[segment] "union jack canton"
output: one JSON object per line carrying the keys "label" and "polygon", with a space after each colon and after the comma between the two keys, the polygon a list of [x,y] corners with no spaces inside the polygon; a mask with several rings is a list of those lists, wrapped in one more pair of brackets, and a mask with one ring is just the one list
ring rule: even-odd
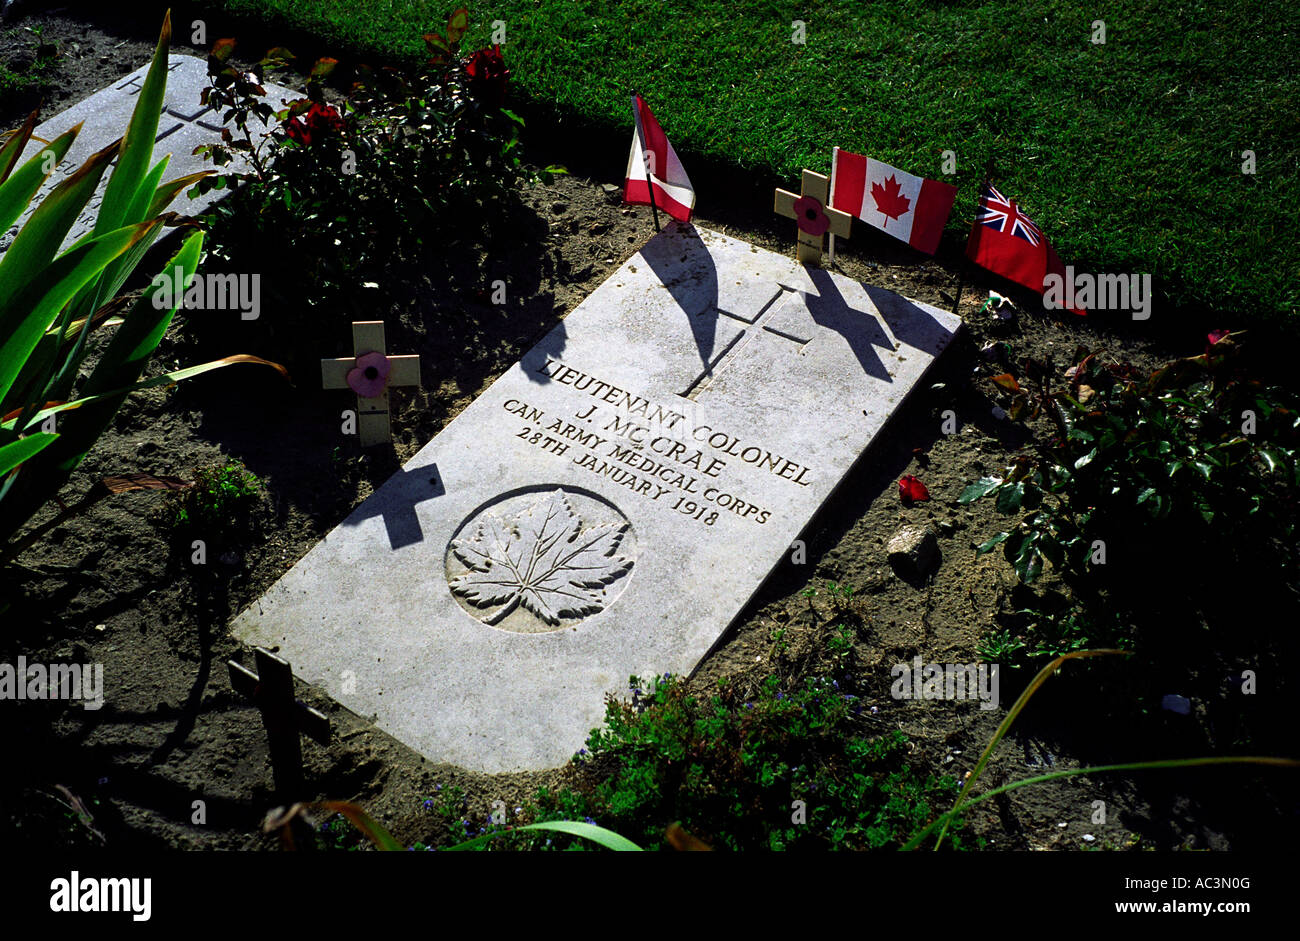
{"label": "union jack canton", "polygon": [[986,184],[981,194],[976,222],[982,224],[1002,233],[1009,233],[1026,241],[1037,247],[1041,238],[1041,230],[1017,206],[1015,202],[1008,199],[990,184]]}

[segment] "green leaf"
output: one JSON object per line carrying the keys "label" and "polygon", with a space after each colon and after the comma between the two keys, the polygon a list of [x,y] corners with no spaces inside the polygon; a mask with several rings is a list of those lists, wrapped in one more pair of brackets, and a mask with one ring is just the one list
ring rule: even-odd
{"label": "green leaf", "polygon": [[309,82],[316,82],[321,81],[329,77],[338,65],[338,60],[330,57],[321,57],[312,66],[309,77]]}
{"label": "green leaf", "polygon": [[[265,365],[275,369],[287,378],[287,370],[278,364],[249,354],[237,354],[202,364],[188,367],[140,381],[126,388],[113,390],[59,405],[45,408],[35,413],[27,424],[37,424],[50,415],[86,406],[121,394],[139,391],[163,385],[170,385],[226,366],[242,363]],[[0,425],[4,430],[14,429],[17,419],[11,419]]]}
{"label": "green leaf", "polygon": [[113,260],[149,234],[159,223],[153,222],[122,228],[77,246],[62,254],[35,280],[15,294],[0,302],[0,402],[3,402],[19,371],[59,312],[85,284],[95,277]]}
{"label": "green leaf", "polygon": [[102,235],[121,227],[146,175],[156,139],[159,120],[163,107],[168,71],[168,52],[171,36],[171,20],[169,10],[165,15],[163,25],[151,64],[140,92],[126,133],[123,139],[118,161],[106,187],[95,226],[95,235]]}
{"label": "green leaf", "polygon": [[979,545],[976,549],[977,554],[983,554],[989,552],[998,545],[1005,541],[1012,535],[1012,531],[1004,531],[995,535],[985,542]]}
{"label": "green leaf", "polygon": [[447,851],[461,851],[474,848],[506,833],[535,830],[558,832],[582,837],[613,851],[642,851],[638,845],[617,833],[599,826],[583,822],[558,820],[533,824],[497,831],[447,848]]}
{"label": "green leaf", "polygon": [[[141,373],[163,335],[182,299],[178,296],[172,296],[170,306],[156,307],[154,301],[162,287],[154,282],[132,307],[109,343],[82,389],[82,410],[66,424],[62,442],[46,456],[56,476],[64,477],[78,465],[102,434]],[[203,240],[202,232],[191,235],[164,268],[163,274],[170,276],[176,266],[182,269],[180,283],[185,284],[197,269]],[[115,394],[91,402],[92,398],[114,390],[123,390]]]}
{"label": "green leaf", "polygon": [[458,43],[468,28],[468,12],[466,8],[462,7],[455,10],[449,17],[447,21],[447,39],[452,43]]}
{"label": "green leaf", "polygon": [[1049,534],[1045,534],[1038,543],[1038,547],[1040,554],[1059,569],[1063,565],[1065,556],[1064,549],[1059,541]]}
{"label": "green leaf", "polygon": [[959,504],[967,504],[982,497],[1004,482],[1001,478],[984,477],[965,488],[959,498]]}
{"label": "green leaf", "polygon": [[233,38],[223,38],[217,40],[209,54],[212,60],[219,64],[224,64],[233,52],[235,48],[236,42]]}
{"label": "green leaf", "polygon": [[41,432],[27,436],[16,441],[0,446],[0,478],[35,455],[51,444],[58,438],[57,434]]}
{"label": "green leaf", "polygon": [[1042,570],[1042,558],[1037,547],[1038,537],[1037,533],[1021,533],[1018,538],[1007,542],[1004,550],[1008,560],[1023,582],[1027,584],[1033,581]]}
{"label": "green leaf", "polygon": [[0,147],[0,183],[4,182],[16,166],[33,134],[39,113],[39,108],[32,111],[18,129],[8,133],[4,143]]}
{"label": "green leaf", "polygon": [[[68,232],[93,194],[116,151],[118,144],[114,143],[93,155],[76,171],[48,194],[28,219],[0,261],[0,299],[12,295],[32,279],[41,277],[40,273],[55,256]],[[25,171],[26,167],[9,182],[14,184]],[[80,240],[78,244],[89,241],[89,236]]]}
{"label": "green leaf", "polygon": [[1024,509],[1036,509],[1042,504],[1043,492],[1039,486],[1026,481],[1023,500]]}
{"label": "green leaf", "polygon": [[[0,185],[0,231],[5,231],[19,218],[48,175],[44,170],[48,166],[52,170],[64,156],[79,132],[81,125],[79,124],[57,138],[32,157]],[[43,156],[50,153],[53,159]]]}
{"label": "green leaf", "polygon": [[1285,466],[1286,460],[1276,449],[1261,447],[1258,452],[1262,461],[1269,472],[1272,473],[1276,471],[1279,466]]}
{"label": "green leaf", "polygon": [[1079,458],[1074,464],[1074,469],[1078,470],[1088,465],[1097,456],[1097,448],[1095,447],[1084,455]]}
{"label": "green leaf", "polygon": [[999,491],[996,503],[998,511],[1005,514],[1015,513],[1021,508],[1025,493],[1025,485],[1023,481],[1018,481],[1012,485],[1004,488]]}

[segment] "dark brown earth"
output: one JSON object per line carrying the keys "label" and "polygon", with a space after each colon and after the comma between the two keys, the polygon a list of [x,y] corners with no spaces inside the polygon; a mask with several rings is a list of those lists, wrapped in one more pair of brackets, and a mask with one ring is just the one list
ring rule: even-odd
{"label": "dark brown earth", "polygon": [[[575,175],[519,192],[520,209],[475,257],[462,256],[453,283],[431,276],[407,296],[387,298],[370,314],[387,318],[389,349],[421,354],[424,389],[396,395],[393,452],[365,457],[337,433],[338,398],[319,391],[309,372],[291,386],[255,366],[239,366],[130,400],[67,491],[77,495],[102,476],[134,471],[182,475],[235,456],[265,482],[266,496],[252,529],[208,550],[212,565],[196,568],[163,521],[157,493],[122,494],[54,531],[4,573],[0,660],[103,662],[110,696],[102,711],[33,702],[0,704],[0,726],[11,756],[0,781],[0,829],[6,846],[98,844],[101,839],[67,813],[60,785],[86,802],[104,844],[127,848],[266,848],[258,826],[273,804],[266,740],[257,712],[230,689],[224,662],[252,657],[226,633],[228,620],[254,600],[653,234],[649,210],[620,205],[621,156],[592,176]],[[1025,431],[991,414],[998,397],[980,347],[989,338],[1010,342],[1016,358],[1065,359],[1081,343],[1146,367],[1197,350],[1124,326],[1021,310],[1010,323],[978,311],[994,282],[962,265],[954,245],[927,261],[860,226],[835,263],[842,273],[963,314],[968,329],[879,437],[806,532],[807,563],[780,566],[690,681],[702,688],[724,676],[754,684],[773,671],[790,672],[824,649],[837,624],[856,632],[855,661],[877,713],[863,715],[868,729],[906,731],[919,769],[959,777],[971,768],[1004,712],[982,713],[971,704],[898,702],[888,697],[889,665],[920,655],[927,662],[972,662],[979,641],[1014,604],[1015,575],[997,552],[977,558],[972,548],[1003,526],[989,501],[959,507],[956,499],[968,482],[999,469],[1027,440]],[[1275,777],[1193,777],[1176,773],[1129,779],[1081,778],[1017,792],[972,811],[970,829],[995,848],[1245,848],[1268,840],[1270,822],[1295,826],[1295,790],[1281,791]],[[1072,671],[1037,699],[985,773],[989,787],[1046,770],[1146,758],[1153,742],[1194,755],[1220,740],[1202,700],[1189,718],[1160,711],[1160,696],[1185,690],[1139,664]],[[579,773],[571,769],[487,777],[425,759],[301,683],[298,695],[329,714],[336,730],[329,747],[304,743],[308,777],[320,797],[357,800],[406,843],[429,837],[433,826],[421,803],[437,785],[465,788],[468,818],[482,823],[495,800],[523,806],[541,785],[554,790]],[[42,112],[46,117],[147,61],[153,43],[147,35],[124,38],[56,14],[24,20],[63,56]],[[941,566],[930,580],[914,585],[895,576],[883,546],[901,524],[922,521],[940,525]],[[740,213],[702,199],[699,224],[777,251],[790,252],[793,233],[768,215],[770,194]],[[202,349],[196,332],[175,324],[150,367],[156,372],[230,352],[259,352],[265,336],[250,328],[243,349]],[[305,361],[346,351],[348,310],[302,340]],[[909,507],[900,502],[896,482],[904,473],[920,476],[934,499]],[[473,298],[497,277],[512,287],[504,309]],[[1103,678],[1132,692],[1132,702],[1101,702],[1095,691]],[[0,34],[0,56],[15,56],[29,36]],[[941,412],[955,410],[960,431],[943,435]],[[1091,823],[1096,799],[1109,807],[1107,824]],[[11,101],[0,123],[11,127],[24,109]],[[566,161],[565,153],[533,153],[538,162]],[[206,806],[206,824],[194,823],[195,801]],[[1264,617],[1243,601],[1243,618]],[[1249,786],[1255,799],[1235,800]]]}

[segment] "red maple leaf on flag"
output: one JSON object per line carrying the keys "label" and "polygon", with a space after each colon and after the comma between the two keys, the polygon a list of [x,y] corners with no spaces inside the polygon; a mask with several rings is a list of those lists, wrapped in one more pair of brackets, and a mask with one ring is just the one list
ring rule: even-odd
{"label": "red maple leaf on flag", "polygon": [[901,187],[892,173],[883,186],[877,182],[872,184],[872,196],[880,212],[887,217],[897,219],[909,211],[911,201],[908,197],[901,195]]}

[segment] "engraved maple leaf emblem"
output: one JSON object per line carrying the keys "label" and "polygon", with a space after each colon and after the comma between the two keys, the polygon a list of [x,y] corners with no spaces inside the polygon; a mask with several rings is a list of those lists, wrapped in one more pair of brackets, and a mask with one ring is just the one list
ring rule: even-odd
{"label": "engraved maple leaf emblem", "polygon": [[451,590],[481,607],[504,605],[484,621],[496,625],[520,605],[550,625],[558,624],[563,616],[577,617],[597,612],[605,606],[604,587],[629,572],[634,560],[616,554],[627,528],[627,522],[599,524],[585,528],[561,489],[556,489],[509,518],[488,515],[478,521],[469,537],[452,540],[451,550],[469,570],[450,580]]}
{"label": "engraved maple leaf emblem", "polygon": [[[879,211],[888,218],[897,219],[910,210],[910,198],[901,194],[901,186],[892,173],[884,182],[883,186],[879,183],[872,183],[871,193]],[[888,225],[886,220],[882,228]]]}

